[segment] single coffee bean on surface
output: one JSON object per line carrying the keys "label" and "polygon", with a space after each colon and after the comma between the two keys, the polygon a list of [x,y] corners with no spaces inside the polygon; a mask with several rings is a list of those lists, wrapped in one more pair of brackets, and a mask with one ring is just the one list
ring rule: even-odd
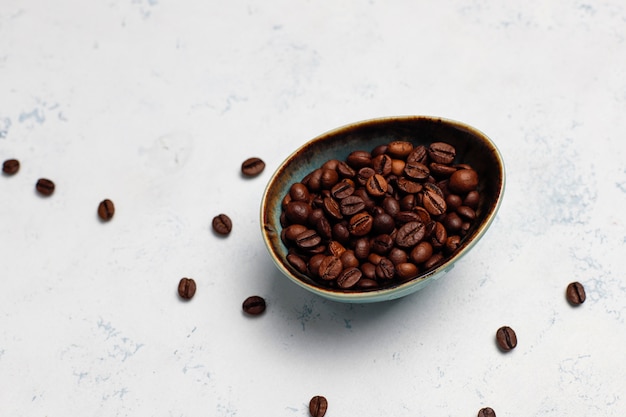
{"label": "single coffee bean on surface", "polygon": [[196,282],[191,278],[187,278],[185,277],[180,279],[178,286],[178,293],[181,298],[186,300],[190,300],[195,295],[196,291]]}
{"label": "single coffee bean on surface", "polygon": [[262,173],[265,167],[265,162],[261,159],[256,157],[252,157],[247,159],[242,163],[241,170],[242,174],[248,177],[253,177],[258,175]]}
{"label": "single coffee bean on surface", "polygon": [[264,298],[254,295],[256,296],[251,296],[245,299],[242,305],[243,312],[249,315],[259,315],[263,313],[266,309],[266,302]]}
{"label": "single coffee bean on surface", "polygon": [[98,207],[98,208],[97,212],[99,217],[104,221],[108,221],[112,219],[114,215],[115,211],[115,209],[114,205],[112,201],[108,199],[104,199],[106,200],[101,201]]}
{"label": "single coffee bean on surface", "polygon": [[503,326],[498,329],[496,333],[496,339],[497,343],[501,350],[505,351],[509,351],[513,349],[517,346],[517,339],[516,334],[513,329],[507,326]]}
{"label": "single coffee bean on surface", "polygon": [[20,162],[16,159],[9,159],[4,161],[3,166],[3,172],[8,175],[12,175],[16,174],[19,170],[20,166]]}
{"label": "single coffee bean on surface", "polygon": [[232,230],[232,222],[230,218],[225,214],[219,214],[213,218],[212,223],[213,230],[217,233],[225,236],[229,234]]}
{"label": "single coffee bean on surface", "polygon": [[574,306],[577,306],[585,302],[586,298],[586,295],[584,287],[580,282],[572,282],[567,286],[566,293],[566,297],[569,303]]}
{"label": "single coffee bean on surface", "polygon": [[486,407],[479,410],[477,417],[496,417],[495,411],[491,408],[490,407]]}
{"label": "single coffee bean on surface", "polygon": [[53,194],[55,190],[55,186],[54,182],[48,179],[44,178],[40,178],[37,182],[36,185],[36,189],[39,193],[40,194],[44,196],[49,196]]}
{"label": "single coffee bean on surface", "polygon": [[309,403],[309,410],[311,417],[323,417],[326,413],[328,406],[328,400],[323,396],[317,395],[312,397]]}

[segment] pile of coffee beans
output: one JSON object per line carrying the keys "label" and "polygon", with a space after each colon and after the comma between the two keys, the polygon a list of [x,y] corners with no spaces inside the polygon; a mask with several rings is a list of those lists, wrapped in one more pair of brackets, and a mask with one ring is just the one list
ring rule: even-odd
{"label": "pile of coffee beans", "polygon": [[457,158],[456,149],[448,143],[440,142],[415,146],[409,141],[394,141],[376,147],[371,151],[355,150],[343,161],[332,159],[308,174],[299,182],[292,184],[282,203],[281,224],[283,228],[281,234],[282,241],[289,249],[287,260],[297,271],[310,277],[323,286],[334,288],[364,290],[391,286],[411,279],[438,266],[457,250],[476,219],[479,200],[478,186],[479,180],[478,173],[469,165],[455,162]]}

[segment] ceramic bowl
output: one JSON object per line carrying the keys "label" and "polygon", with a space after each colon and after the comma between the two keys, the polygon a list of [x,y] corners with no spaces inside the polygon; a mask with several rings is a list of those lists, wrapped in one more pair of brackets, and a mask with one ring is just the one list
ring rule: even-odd
{"label": "ceramic bowl", "polygon": [[[436,117],[420,116],[401,116],[374,119],[358,122],[334,129],[311,140],[292,153],[278,168],[270,179],[263,196],[261,206],[261,232],[270,256],[282,274],[294,283],[313,293],[334,301],[354,303],[378,302],[399,298],[415,292],[443,276],[452,269],[455,263],[469,252],[483,236],[493,221],[502,200],[505,182],[504,164],[500,153],[494,143],[484,134],[471,126],[455,121]],[[282,201],[292,184],[300,181],[309,173],[331,159],[345,160],[352,151],[359,150],[370,151],[379,145],[397,140],[410,141],[416,146],[438,141],[447,142],[456,148],[456,163],[465,163],[470,165],[478,172],[480,200],[476,213],[477,217],[458,249],[439,266],[412,279],[394,286],[370,290],[346,290],[324,287],[311,278],[298,272],[286,259],[288,250],[280,238],[282,227],[280,221]]]}

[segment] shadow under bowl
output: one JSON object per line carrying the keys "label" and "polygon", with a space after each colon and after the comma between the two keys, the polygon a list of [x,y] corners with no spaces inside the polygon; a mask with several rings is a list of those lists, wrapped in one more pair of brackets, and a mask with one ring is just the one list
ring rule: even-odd
{"label": "shadow under bowl", "polygon": [[[505,174],[503,160],[495,144],[484,134],[471,126],[455,121],[437,117],[421,116],[400,116],[374,119],[358,122],[334,129],[311,140],[292,153],[278,168],[270,179],[262,198],[261,209],[261,232],[270,256],[282,274],[296,284],[327,299],[341,302],[362,303],[385,301],[402,297],[420,290],[452,269],[456,261],[465,256],[485,233],[493,221],[501,203],[505,184]],[[345,160],[350,153],[356,150],[370,151],[379,145],[401,140],[411,142],[414,146],[427,145],[433,142],[446,142],[456,148],[456,163],[470,164],[479,176],[478,190],[480,199],[476,212],[476,218],[457,250],[442,263],[433,269],[425,272],[410,280],[392,286],[369,290],[348,289],[344,290],[322,286],[313,279],[297,271],[287,260],[288,249],[281,240],[281,205],[292,184],[301,181],[305,176],[331,159]]]}

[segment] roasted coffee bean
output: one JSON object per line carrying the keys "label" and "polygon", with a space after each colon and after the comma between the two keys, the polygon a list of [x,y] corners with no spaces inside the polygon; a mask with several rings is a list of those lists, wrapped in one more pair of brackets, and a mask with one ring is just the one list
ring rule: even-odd
{"label": "roasted coffee bean", "polygon": [[462,223],[463,225],[463,220],[461,219],[457,213],[453,212],[446,214],[443,220],[443,223],[447,230],[451,232],[455,232],[461,229]]}
{"label": "roasted coffee bean", "polygon": [[493,409],[489,407],[486,407],[479,410],[477,417],[496,417],[496,415]]}
{"label": "roasted coffee bean", "polygon": [[332,238],[332,227],[330,223],[327,218],[323,217],[321,218],[315,222],[315,229],[318,233],[323,239],[328,240]]}
{"label": "roasted coffee bean", "polygon": [[309,405],[309,410],[311,417],[323,417],[326,413],[328,405],[327,399],[323,396],[318,395],[311,398]]}
{"label": "roasted coffee bean", "polygon": [[444,257],[442,253],[439,252],[434,254],[423,264],[425,270],[429,270],[441,264],[444,259]]}
{"label": "roasted coffee bean", "polygon": [[395,265],[387,258],[382,257],[376,266],[375,270],[377,278],[384,280],[389,280],[395,277],[396,270]]}
{"label": "roasted coffee bean", "polygon": [[341,213],[345,216],[351,216],[365,209],[365,204],[362,198],[356,195],[352,195],[342,199],[339,203]]}
{"label": "roasted coffee bean", "polygon": [[507,326],[503,326],[498,329],[496,333],[496,339],[497,343],[501,350],[505,351],[509,351],[517,346],[517,340],[516,333],[511,328]]}
{"label": "roasted coffee bean", "polygon": [[319,245],[321,242],[321,236],[314,230],[308,229],[296,237],[295,241],[296,245],[302,249],[309,249]]}
{"label": "roasted coffee bean", "polygon": [[290,188],[289,195],[293,201],[298,201],[309,202],[310,194],[308,188],[304,184],[300,183],[294,183]]}
{"label": "roasted coffee bean", "polygon": [[423,241],[418,244],[411,250],[410,254],[410,258],[414,263],[419,264],[423,263],[430,259],[433,254],[433,246],[428,241]]}
{"label": "roasted coffee bean", "polygon": [[430,214],[427,210],[420,206],[416,206],[413,210],[419,217],[422,223],[426,224],[430,223],[432,219],[431,218]]}
{"label": "roasted coffee bean", "polygon": [[333,169],[323,169],[320,179],[320,184],[323,189],[331,189],[339,180],[339,174]]}
{"label": "roasted coffee bean", "polygon": [[256,316],[262,314],[266,309],[266,303],[265,299],[259,296],[254,295],[247,298],[243,301],[242,306],[243,312],[249,315]]}
{"label": "roasted coffee bean", "polygon": [[385,177],[391,173],[392,167],[392,160],[390,156],[382,154],[375,157],[372,161],[372,167],[376,173]]}
{"label": "roasted coffee bean", "polygon": [[375,280],[376,280],[376,266],[373,264],[369,262],[365,262],[361,264],[360,268],[363,274],[364,278]]}
{"label": "roasted coffee bean", "polygon": [[229,235],[232,230],[232,222],[230,218],[225,214],[219,214],[213,218],[212,223],[212,227],[215,232],[219,234],[224,236]]}
{"label": "roasted coffee bean", "polygon": [[338,241],[343,244],[347,243],[350,238],[350,235],[348,227],[347,222],[340,222],[342,223],[337,223],[332,226],[332,238]]}
{"label": "roasted coffee bean", "polygon": [[454,236],[449,236],[446,242],[445,247],[447,253],[452,253],[457,250],[460,245],[461,241],[461,237],[457,235],[452,235]]}
{"label": "roasted coffee bean", "polygon": [[355,189],[354,185],[350,182],[344,180],[337,183],[331,190],[331,195],[336,199],[340,200],[350,196],[354,193]]}
{"label": "roasted coffee bean", "polygon": [[462,204],[470,207],[476,210],[478,207],[480,199],[480,195],[479,195],[478,191],[474,190],[469,192],[468,192]]}
{"label": "roasted coffee bean", "polygon": [[382,207],[385,211],[386,212],[393,217],[395,217],[397,213],[401,210],[400,205],[397,199],[390,197],[385,197],[381,205]]}
{"label": "roasted coffee bean", "polygon": [[9,159],[4,161],[3,166],[3,172],[8,175],[12,175],[16,174],[19,170],[20,166],[20,162],[16,159]]}
{"label": "roasted coffee bean", "polygon": [[295,241],[296,237],[300,234],[307,230],[307,227],[303,225],[299,224],[293,224],[283,229],[285,237],[289,240],[294,241]]}
{"label": "roasted coffee bean", "polygon": [[380,234],[372,239],[371,250],[376,253],[382,255],[386,255],[390,251],[394,244],[394,241],[389,234]]}
{"label": "roasted coffee bean", "polygon": [[349,230],[351,235],[360,237],[367,235],[371,231],[373,223],[373,217],[369,213],[365,212],[360,212],[351,217],[349,221]]}
{"label": "roasted coffee bean", "polygon": [[465,220],[473,221],[476,217],[476,213],[471,207],[467,206],[461,206],[455,211]]}
{"label": "roasted coffee bean", "polygon": [[394,230],[395,226],[395,222],[392,216],[385,212],[382,213],[375,216],[373,220],[372,231],[377,234],[390,234]]}
{"label": "roasted coffee bean", "polygon": [[324,209],[319,208],[316,208],[312,209],[307,219],[308,224],[311,225],[316,225],[319,220],[323,218],[324,218],[325,220],[326,216],[323,210]]}
{"label": "roasted coffee bean", "polygon": [[302,183],[305,184],[310,191],[317,192],[321,190],[321,181],[322,169],[318,168],[303,178]]}
{"label": "roasted coffee bean", "polygon": [[442,142],[435,142],[430,145],[428,149],[428,153],[430,157],[434,162],[442,164],[451,164],[454,160],[456,156],[456,151],[454,147],[446,143]]}
{"label": "roasted coffee bean", "polygon": [[305,202],[301,201],[291,201],[287,206],[285,210],[286,216],[289,221],[293,223],[300,224],[306,224],[309,216],[312,210],[311,205]]}
{"label": "roasted coffee bean", "polygon": [[336,241],[330,241],[328,244],[327,249],[329,253],[333,256],[340,258],[342,254],[346,251],[346,248],[340,243]]}
{"label": "roasted coffee bean", "polygon": [[403,248],[409,248],[414,246],[420,242],[424,238],[425,234],[425,227],[423,223],[417,221],[413,221],[405,224],[399,228],[395,240],[397,245]]}
{"label": "roasted coffee bean", "polygon": [[428,155],[427,148],[423,145],[417,145],[406,158],[407,163],[408,162],[416,162],[425,163],[427,160]]}
{"label": "roasted coffee bean", "polygon": [[394,176],[399,176],[403,175],[404,171],[404,168],[406,164],[404,160],[398,159],[392,159],[391,168],[391,174],[396,175]]}
{"label": "roasted coffee bean", "polygon": [[370,252],[370,240],[367,238],[360,238],[355,241],[354,246],[354,252],[357,259],[361,260],[365,259],[369,256]]}
{"label": "roasted coffee bean", "polygon": [[427,182],[424,186],[423,197],[422,202],[424,207],[431,215],[435,216],[444,214],[446,212],[447,208],[444,196],[440,189],[435,185]]}
{"label": "roasted coffee bean", "polygon": [[363,276],[359,281],[356,286],[358,288],[364,290],[368,290],[375,289],[379,287],[378,282],[374,279],[365,277],[364,273]]}
{"label": "roasted coffee bean", "polygon": [[362,151],[354,151],[348,155],[346,161],[349,166],[356,170],[358,170],[363,167],[369,166],[371,163],[371,155],[369,152],[360,150]]}
{"label": "roasted coffee bean", "polygon": [[445,198],[446,203],[448,212],[449,211],[454,211],[459,207],[463,205],[464,203],[463,199],[458,195],[456,194],[448,194]]}
{"label": "roasted coffee bean", "polygon": [[417,193],[422,191],[423,185],[420,183],[413,181],[406,177],[400,177],[397,181],[397,188],[405,193]]}
{"label": "roasted coffee bean", "polygon": [[356,180],[359,185],[364,186],[366,185],[369,178],[376,174],[376,173],[373,168],[369,167],[364,167],[358,170],[356,177]]}
{"label": "roasted coffee bean", "polygon": [[382,145],[377,145],[371,152],[372,159],[387,152],[388,145],[386,144],[380,144]]}
{"label": "roasted coffee bean", "polygon": [[351,288],[356,285],[359,280],[361,279],[362,275],[362,271],[356,267],[352,267],[344,270],[342,272],[337,278],[337,285],[343,289],[347,289]]}
{"label": "roasted coffee bean", "polygon": [[185,278],[180,279],[178,286],[178,293],[181,298],[186,300],[190,300],[195,295],[196,291],[196,285],[195,281],[191,278]]}
{"label": "roasted coffee bean", "polygon": [[309,260],[308,265],[309,272],[315,276],[319,276],[319,268],[323,259],[325,259],[326,255],[322,254],[317,254],[312,256]]}
{"label": "roasted coffee bean", "polygon": [[105,199],[99,203],[97,211],[98,216],[104,221],[110,221],[114,215],[115,209],[113,202],[109,199]]}
{"label": "roasted coffee bean", "polygon": [[331,197],[327,197],[323,199],[323,206],[324,210],[332,219],[337,220],[341,220],[343,217],[339,203]]}
{"label": "roasted coffee bean", "polygon": [[404,169],[406,176],[416,180],[424,180],[429,177],[430,173],[429,168],[425,165],[419,162],[407,162]]}
{"label": "roasted coffee bean", "polygon": [[340,161],[337,165],[336,169],[340,176],[344,178],[351,178],[355,177],[356,173],[356,171],[352,168],[344,161]]}
{"label": "roasted coffee bean", "polygon": [[[291,265],[299,272],[305,275],[308,271],[307,264],[305,260],[301,257],[295,254],[291,253],[292,254],[288,254],[286,258],[290,265]],[[325,255],[320,255],[323,256]]]}
{"label": "roasted coffee bean", "polygon": [[366,185],[366,189],[369,194],[374,197],[380,197],[384,195],[387,191],[388,184],[386,180],[383,176],[379,174],[375,174],[368,179]]}
{"label": "roasted coffee bean", "polygon": [[326,256],[321,262],[318,269],[318,273],[320,277],[324,280],[328,281],[335,280],[339,276],[343,269],[343,266],[340,259],[334,256]]}
{"label": "roasted coffee bean", "polygon": [[396,247],[392,247],[387,256],[395,265],[397,265],[402,263],[406,263],[408,261],[408,257],[407,253],[403,250]]}
{"label": "roasted coffee bean", "polygon": [[436,176],[443,177],[448,177],[451,175],[455,172],[456,172],[457,168],[449,165],[432,162],[428,167],[431,173]]}
{"label": "roasted coffee bean", "polygon": [[55,190],[55,183],[50,180],[45,178],[41,178],[37,181],[36,185],[36,189],[39,193],[40,194],[44,196],[49,196],[53,194]]}
{"label": "roasted coffee bean", "polygon": [[341,254],[340,259],[344,269],[354,267],[358,267],[360,263],[358,259],[356,257],[353,250],[346,250]]}
{"label": "roasted coffee bean", "polygon": [[579,282],[572,282],[567,286],[566,293],[566,297],[569,303],[574,306],[577,306],[585,302],[586,298],[586,293],[583,285]]}
{"label": "roasted coffee bean", "polygon": [[448,237],[447,231],[443,224],[439,222],[435,222],[434,229],[430,232],[430,237],[433,248],[438,249],[445,245]]}
{"label": "roasted coffee bean", "polygon": [[403,281],[411,279],[415,277],[419,274],[419,268],[414,264],[409,262],[400,263],[395,265],[396,275]]}
{"label": "roasted coffee bean", "polygon": [[241,167],[241,171],[245,176],[249,177],[253,177],[258,175],[264,171],[265,165],[264,161],[256,157],[251,158],[247,159],[243,162]]}
{"label": "roasted coffee bean", "polygon": [[388,154],[395,158],[406,158],[413,150],[413,143],[406,141],[393,141],[388,144],[387,151]]}
{"label": "roasted coffee bean", "polygon": [[449,185],[449,189],[453,192],[464,194],[469,192],[473,190],[477,187],[479,180],[478,175],[476,171],[472,169],[460,169],[453,173],[450,178]]}
{"label": "roasted coffee bean", "polygon": [[399,224],[403,224],[411,222],[421,222],[421,219],[418,213],[411,211],[400,211],[395,217],[396,222]]}
{"label": "roasted coffee bean", "polygon": [[415,194],[408,194],[400,199],[399,204],[400,202],[400,209],[403,211],[411,211],[417,207],[418,207],[419,201]]}
{"label": "roasted coffee bean", "polygon": [[383,258],[384,257],[371,251],[366,260],[376,266],[378,265]]}

